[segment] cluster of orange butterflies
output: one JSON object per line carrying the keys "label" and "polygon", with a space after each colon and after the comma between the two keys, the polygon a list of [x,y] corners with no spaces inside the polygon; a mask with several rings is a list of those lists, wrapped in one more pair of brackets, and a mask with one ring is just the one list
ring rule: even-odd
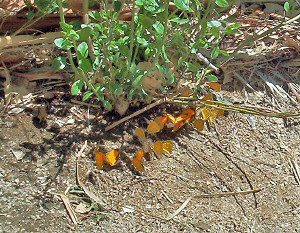
{"label": "cluster of orange butterflies", "polygon": [[[174,142],[170,140],[164,141],[157,141],[153,144],[152,140],[146,138],[145,134],[145,130],[141,128],[136,128],[135,133],[142,145],[144,150],[140,150],[136,152],[136,154],[132,160],[132,164],[136,170],[142,173],[145,169],[144,170],[143,160],[146,153],[148,153],[152,156],[154,153],[159,159],[165,153],[170,155],[173,151]],[[170,114],[166,113],[165,115],[157,117],[151,122],[147,125],[147,134],[154,134],[160,132],[168,123],[168,127],[173,127],[172,132],[176,131],[180,128],[186,123],[190,122],[196,114],[195,110],[191,108],[185,110],[177,117],[175,117]],[[224,110],[211,107],[202,107],[201,112],[202,118],[195,119],[192,124],[199,131],[203,131],[205,121],[209,121],[211,124],[218,116],[222,116],[224,114]],[[119,151],[115,149],[111,151],[105,155],[104,153],[99,151],[99,143],[93,153],[95,157],[97,166],[98,169],[102,169],[105,162],[111,166],[113,166],[117,163],[119,156]],[[204,100],[213,100],[212,94],[209,94],[203,97]],[[210,87],[219,92],[219,86],[215,87]]]}

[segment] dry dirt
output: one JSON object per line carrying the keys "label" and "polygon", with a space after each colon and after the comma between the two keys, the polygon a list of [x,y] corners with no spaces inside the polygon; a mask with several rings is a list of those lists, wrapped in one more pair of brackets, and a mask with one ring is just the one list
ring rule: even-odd
{"label": "dry dirt", "polygon": [[[174,140],[175,146],[173,153],[160,159],[152,158],[145,162],[146,172],[142,175],[136,173],[131,164],[132,157],[142,146],[134,135],[135,127],[146,127],[148,121],[165,113],[178,114],[178,108],[170,105],[162,105],[132,119],[108,132],[103,131],[105,127],[120,118],[113,114],[101,114],[98,110],[72,104],[69,99],[61,96],[50,101],[46,100],[48,111],[45,121],[40,122],[32,116],[34,111],[26,106],[20,106],[25,109],[18,114],[0,114],[0,206],[0,232],[193,232],[300,232],[300,182],[293,169],[293,164],[299,164],[300,118],[280,119],[246,115],[229,112],[226,116],[218,118],[214,124],[206,127],[204,131],[198,132],[188,125],[173,134],[170,130],[164,130],[151,139],[156,140]],[[223,86],[222,96],[232,103],[243,103],[266,107],[282,111],[299,111],[299,103],[292,105],[290,101],[281,101],[270,95],[270,86],[266,87],[267,80],[257,82],[252,77],[256,71],[272,78],[276,76],[275,71],[290,81],[299,84],[298,59],[299,46],[294,44],[292,37],[298,38],[298,23],[293,30],[287,32],[293,44],[278,43],[270,37],[266,43],[257,43],[257,50],[251,52],[261,53],[266,50],[272,53],[270,57],[255,58],[245,57],[241,65],[235,64],[228,70],[239,73],[246,83],[258,90],[261,95],[250,93],[244,95],[245,91],[238,88],[241,84],[234,80]],[[115,166],[97,170],[92,153],[98,141],[106,152],[117,148],[121,150],[120,162]],[[86,142],[87,147],[78,161],[78,175],[83,184],[103,202],[101,207],[82,192],[76,181],[76,157]],[[61,198],[63,194],[68,197],[78,219],[78,226],[74,225]],[[265,22],[265,16],[257,22],[257,18],[245,17],[251,23]],[[287,66],[284,61],[294,58],[297,65]],[[169,220],[165,219],[181,207],[183,208]],[[246,21],[245,30],[251,38],[251,32]],[[292,51],[292,56],[284,56],[288,47]],[[1,85],[0,96],[4,94]],[[253,26],[253,31],[261,27]],[[215,194],[225,194],[222,198]],[[131,113],[138,109],[130,109]]]}
{"label": "dry dirt", "polygon": [[[14,116],[5,114],[0,120],[0,157],[0,202],[1,206],[0,221],[0,231],[5,232],[194,232],[300,232],[300,188],[295,178],[290,161],[299,162],[300,149],[299,145],[300,119],[287,119],[287,120],[231,113],[218,119],[215,124],[205,128],[204,132],[198,132],[188,125],[175,134],[167,130],[158,134],[156,138],[164,140],[171,139],[175,141],[175,149],[173,153],[160,159],[153,159],[145,163],[146,171],[144,175],[138,175],[132,168],[130,161],[137,149],[141,147],[133,133],[135,127],[144,127],[148,124],[145,119],[149,120],[161,114],[164,110],[176,112],[174,108],[163,106],[153,109],[106,133],[104,129],[107,124],[115,120],[113,114],[102,116],[92,109],[90,113],[90,120],[87,119],[88,108],[73,105],[65,101],[53,101],[45,123],[41,124],[32,118],[32,114],[26,111]],[[72,222],[59,195],[66,193],[74,210],[80,204],[89,207],[92,201],[77,187],[75,174],[76,156],[86,141],[88,145],[79,161],[79,177],[90,190],[105,202],[105,210],[92,203],[94,208],[82,211],[87,213],[76,213],[80,224],[76,227]],[[101,171],[97,170],[92,154],[93,150],[99,139],[106,151],[121,147],[121,158],[119,164],[113,168],[107,167]],[[217,193],[236,192],[260,189],[260,192],[219,197],[212,196]],[[173,218],[168,221],[164,219],[174,212],[190,197],[195,197]],[[242,100],[241,93],[224,91],[225,96]],[[196,197],[202,194],[213,194],[208,197]],[[17,156],[24,157],[18,160]]]}

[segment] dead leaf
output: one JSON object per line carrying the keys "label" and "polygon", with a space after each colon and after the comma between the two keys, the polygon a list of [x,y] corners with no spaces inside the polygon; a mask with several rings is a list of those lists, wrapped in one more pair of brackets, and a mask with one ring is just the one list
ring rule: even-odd
{"label": "dead leaf", "polygon": [[173,128],[172,132],[175,132],[176,131],[183,126],[185,122],[184,121],[180,121],[176,123]]}
{"label": "dead leaf", "polygon": [[190,89],[186,91],[181,94],[182,97],[188,97],[194,92]]}
{"label": "dead leaf", "polygon": [[25,153],[23,151],[19,150],[12,150],[13,155],[15,156],[17,160],[22,160],[25,155]]}
{"label": "dead leaf", "polygon": [[170,114],[166,113],[165,115],[167,116],[168,120],[170,120],[174,125],[176,122],[175,116],[174,118],[171,114]]}
{"label": "dead leaf", "polygon": [[185,121],[186,123],[190,121],[190,119],[194,116],[195,112],[195,110],[191,109],[185,109],[180,115],[180,116],[176,118],[176,122]]}
{"label": "dead leaf", "polygon": [[81,214],[85,214],[89,213],[92,209],[94,207],[90,206],[90,207],[83,203],[80,203],[80,204],[76,206],[75,210],[76,212]]}
{"label": "dead leaf", "polygon": [[206,100],[213,100],[213,96],[212,93],[207,94],[206,97],[205,95],[203,99]]}
{"label": "dead leaf", "polygon": [[120,114],[118,115],[122,115],[121,116],[125,114],[127,111],[129,107],[129,101],[123,97],[119,97],[117,100],[117,102],[116,102],[114,107],[116,112]]}
{"label": "dead leaf", "polygon": [[225,70],[222,71],[224,71],[224,75],[223,84],[225,84],[229,83],[233,81],[233,73],[232,72],[227,70],[226,68]]}
{"label": "dead leaf", "polygon": [[265,7],[264,12],[268,14],[270,13],[274,13],[280,15],[284,15],[284,7],[283,9],[282,5],[275,3],[264,3]]}
{"label": "dead leaf", "polygon": [[45,105],[41,105],[43,106],[34,109],[33,112],[33,117],[34,117],[38,118],[40,123],[46,120],[46,119],[48,115],[47,111],[47,107]]}
{"label": "dead leaf", "polygon": [[[157,68],[153,68],[155,69],[153,70],[143,77],[142,83],[141,83],[144,87],[146,91],[151,90],[161,89],[162,88],[163,78],[164,78]],[[137,68],[137,69],[145,71],[149,71],[152,65],[152,63],[148,61],[144,62],[142,62],[138,63]]]}
{"label": "dead leaf", "polygon": [[217,112],[218,116],[223,116],[224,114],[224,110],[222,109],[217,109],[218,114]]}
{"label": "dead leaf", "polygon": [[218,92],[222,91],[221,90],[221,85],[218,83],[214,82],[210,82],[209,84],[208,82],[208,86],[212,88],[214,90]]}
{"label": "dead leaf", "polygon": [[160,130],[164,128],[164,124],[162,120],[163,120],[163,117],[161,116],[157,117],[156,117],[154,121],[157,123],[160,128]]}
{"label": "dead leaf", "polygon": [[211,112],[211,114],[209,118],[210,123],[213,123],[214,122],[218,115],[218,111],[215,109],[214,108]]}

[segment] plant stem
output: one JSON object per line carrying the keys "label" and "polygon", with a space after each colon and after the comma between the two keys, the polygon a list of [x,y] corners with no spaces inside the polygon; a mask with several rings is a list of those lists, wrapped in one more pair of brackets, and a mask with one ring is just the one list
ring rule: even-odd
{"label": "plant stem", "polygon": [[[89,5],[89,1],[87,0],[83,0],[83,23],[87,25],[88,25],[89,21],[89,13],[88,15],[89,7],[88,9]],[[90,36],[89,37],[87,42],[88,44],[89,56],[92,62],[96,61],[95,60],[94,52],[93,43]]]}
{"label": "plant stem", "polygon": [[[103,99],[96,90],[94,86],[91,84],[89,80],[86,76],[81,70],[79,71],[74,62],[73,59],[72,55],[71,50],[67,50],[68,58],[70,62],[72,68],[75,73],[76,76],[78,76],[78,78],[84,80],[85,83],[90,87],[93,92],[97,97],[100,101],[101,100]],[[63,13],[63,9],[62,2],[61,0],[57,0],[57,1],[59,8],[60,19],[62,23],[66,23],[65,18]],[[74,40],[73,42],[75,50],[76,48],[76,44]]]}
{"label": "plant stem", "polygon": [[65,19],[63,11],[62,1],[61,0],[57,0],[58,5],[59,7],[59,11],[60,19],[62,23],[65,23]]}
{"label": "plant stem", "polygon": [[[67,50],[68,58],[70,62],[72,68],[76,75],[79,75],[77,68],[74,63],[72,55],[70,50]],[[62,1],[61,0],[57,0],[58,5],[59,7],[59,11],[60,19],[61,23],[65,23],[66,22],[65,19],[63,11]]]}
{"label": "plant stem", "polygon": [[134,23],[135,13],[135,1],[133,1],[133,4],[131,12],[132,12],[131,28],[130,35],[130,51],[128,60],[127,69],[128,70],[129,70],[131,65],[133,61],[132,62],[132,57],[134,41],[135,21]]}

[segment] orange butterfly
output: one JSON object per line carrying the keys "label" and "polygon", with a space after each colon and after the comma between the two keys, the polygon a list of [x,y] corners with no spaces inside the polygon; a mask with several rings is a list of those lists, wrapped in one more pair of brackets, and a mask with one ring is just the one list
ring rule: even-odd
{"label": "orange butterfly", "polygon": [[202,131],[204,128],[204,120],[200,119],[198,119],[194,121],[193,124],[195,128],[199,131]]}
{"label": "orange butterfly", "polygon": [[142,151],[137,151],[135,156],[132,161],[133,166],[140,172],[144,172],[145,170],[142,159],[143,159],[144,155],[144,151],[140,150]]}
{"label": "orange butterfly", "polygon": [[146,139],[144,130],[141,128],[137,128],[135,131],[136,136],[142,141],[145,141]]}
{"label": "orange butterfly", "polygon": [[154,150],[158,156],[159,157],[160,157],[165,153],[171,154],[173,151],[174,142],[170,140],[166,140],[168,141],[156,141],[154,144]]}
{"label": "orange butterfly", "polygon": [[104,162],[105,160],[110,166],[114,166],[116,163],[118,159],[119,155],[119,151],[117,150],[113,150],[109,152],[105,157],[105,154],[103,152],[99,151],[99,148],[100,144],[98,144],[94,150],[93,153],[94,156],[96,161],[97,168],[100,170],[103,168]]}
{"label": "orange butterfly", "polygon": [[158,132],[162,129],[160,125],[155,121],[153,121],[148,125],[147,130],[147,131],[149,134],[153,134]]}
{"label": "orange butterfly", "polygon": [[117,150],[113,150],[111,151],[106,155],[105,160],[110,166],[114,166],[116,163],[119,156],[119,151]]}

